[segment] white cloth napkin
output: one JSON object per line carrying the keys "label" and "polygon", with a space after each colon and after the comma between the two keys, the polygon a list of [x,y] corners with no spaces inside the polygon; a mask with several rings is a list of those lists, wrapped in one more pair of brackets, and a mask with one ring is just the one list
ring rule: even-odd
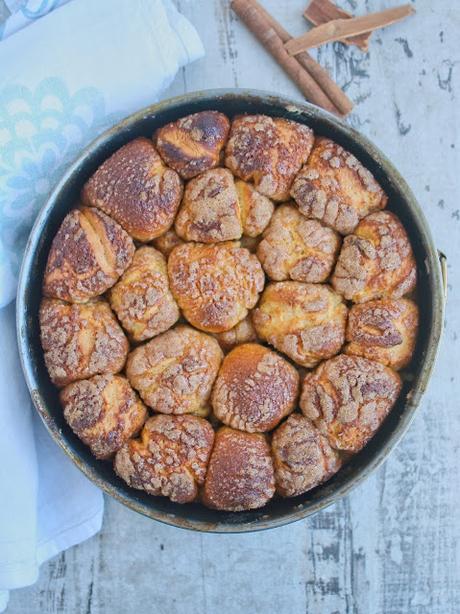
{"label": "white cloth napkin", "polygon": [[[14,299],[19,268],[27,237],[36,214],[67,165],[89,141],[119,118],[155,101],[172,80],[179,68],[203,55],[204,51],[196,31],[169,0],[31,0],[20,4],[21,15],[15,14],[0,28],[0,307],[7,305]],[[15,338],[13,304],[0,310],[0,338],[2,342],[2,360],[0,376],[0,612],[6,606],[8,589],[24,586],[36,581],[40,563],[64,549],[94,534],[101,526],[103,502],[101,493],[79,472],[50,438],[34,412],[22,377]]]}

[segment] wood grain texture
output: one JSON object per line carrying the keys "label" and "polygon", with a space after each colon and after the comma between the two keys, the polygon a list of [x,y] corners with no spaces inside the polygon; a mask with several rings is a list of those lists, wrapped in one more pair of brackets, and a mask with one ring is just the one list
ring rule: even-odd
{"label": "wood grain texture", "polygon": [[[108,500],[103,530],[99,536],[66,552],[42,567],[38,584],[12,593],[8,614],[103,614],[108,613],[207,614],[302,614],[458,614],[460,610],[460,485],[459,458],[460,425],[458,364],[460,356],[460,205],[459,104],[460,54],[458,46],[460,7],[455,0],[438,3],[427,0],[415,0],[417,16],[373,35],[369,54],[336,43],[314,52],[357,104],[348,121],[375,141],[398,167],[415,192],[431,224],[436,245],[448,255],[450,280],[444,342],[432,382],[410,431],[382,468],[347,498],[311,518],[287,527],[253,535],[200,535],[154,523]],[[296,89],[229,10],[226,2],[216,0],[180,1],[180,8],[199,28],[208,56],[183,71],[164,97],[194,90],[232,86],[261,88],[300,98]],[[264,0],[265,5],[293,35],[299,35],[307,28],[302,15],[307,0]],[[342,0],[339,5],[355,14],[381,10],[395,4],[386,0]]]}

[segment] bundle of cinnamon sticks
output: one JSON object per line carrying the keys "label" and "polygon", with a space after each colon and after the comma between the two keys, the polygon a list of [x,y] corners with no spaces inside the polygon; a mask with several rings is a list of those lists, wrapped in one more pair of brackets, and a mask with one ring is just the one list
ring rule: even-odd
{"label": "bundle of cinnamon sticks", "polygon": [[326,70],[322,67],[308,54],[307,49],[334,41],[356,45],[367,52],[370,35],[374,30],[399,21],[415,11],[410,4],[359,17],[354,17],[336,6],[331,0],[312,0],[303,14],[315,27],[300,37],[294,38],[279,24],[257,0],[232,0],[230,6],[299,88],[306,99],[327,110],[340,116],[345,116],[353,109],[353,103],[332,79]]}

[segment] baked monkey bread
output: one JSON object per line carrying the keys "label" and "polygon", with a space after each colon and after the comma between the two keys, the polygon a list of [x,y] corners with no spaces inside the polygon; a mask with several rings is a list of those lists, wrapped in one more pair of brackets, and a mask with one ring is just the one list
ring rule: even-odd
{"label": "baked monkey bread", "polygon": [[85,302],[102,294],[114,284],[131,262],[135,249],[132,239],[116,222],[102,212],[92,208],[83,207],[72,211],[65,217],[52,243],[44,275],[43,292],[45,296],[72,302]]}
{"label": "baked monkey bread", "polygon": [[41,304],[39,314],[41,341],[46,366],[51,380],[56,386],[61,387],[79,379],[85,379],[97,374],[116,374],[124,368],[129,349],[129,342],[106,301],[100,300],[85,304],[71,304],[58,300],[44,298]]}
{"label": "baked monkey bread", "polygon": [[182,197],[183,187],[181,180],[176,171],[166,167],[150,139],[139,137],[123,146],[102,164],[84,186],[82,193],[82,199],[84,203],[100,209],[117,221],[133,238],[143,242],[147,242],[161,235],[171,227]]}
{"label": "baked monkey bread", "polygon": [[277,492],[284,497],[298,496],[312,489],[328,479],[340,469],[342,462],[340,456],[330,445],[326,437],[322,435],[310,420],[299,414],[293,414],[274,431],[271,444],[274,464],[276,487]]}
{"label": "baked monkey bread", "polygon": [[283,118],[274,118],[264,115],[243,115],[237,117],[233,120],[225,153],[225,165],[240,179],[253,182],[257,190],[262,194],[276,201],[285,201],[289,199],[289,191],[296,175],[309,156],[314,140],[312,130],[306,126]]}
{"label": "baked monkey bread", "polygon": [[131,439],[117,452],[114,464],[115,472],[131,487],[145,491],[150,494],[165,496],[178,503],[186,503],[195,500],[198,494],[198,487],[203,484],[214,439],[214,432],[209,422],[201,418],[193,416],[173,416],[157,415],[147,419],[139,440]]}
{"label": "baked monkey bread", "polygon": [[319,220],[342,234],[347,234],[353,231],[360,220],[370,213],[386,206],[388,198],[373,176],[354,156],[332,140],[321,137],[316,139],[310,156],[306,164],[296,176],[290,193],[298,205],[300,212],[307,217]]}
{"label": "baked monkey bread", "polygon": [[222,149],[226,142],[230,126],[228,118],[223,114],[216,111],[203,111],[181,118],[158,129],[154,136],[154,142],[161,156],[167,165],[177,171],[182,178],[189,179],[203,172],[219,165]]}
{"label": "baked monkey bread", "polygon": [[96,375],[90,379],[78,381],[68,385],[60,392],[60,398],[64,411],[64,417],[77,436],[88,446],[96,457],[102,459],[109,459],[130,438],[136,435],[141,429],[147,417],[147,410],[134,392],[126,378],[120,375]]}
{"label": "baked monkey bread", "polygon": [[331,478],[376,434],[400,395],[403,379],[409,393],[420,314],[413,295],[418,270],[408,235],[383,187],[360,160],[340,145],[292,119],[258,114],[227,117],[218,110],[203,110],[158,126],[155,132],[129,141],[105,160],[81,188],[81,204],[66,214],[52,243],[43,280],[43,295],[39,315],[44,359],[51,381],[58,388],[64,416],[73,431],[98,459],[113,461],[115,471],[128,486],[179,503],[195,502],[225,513],[261,509],[275,497],[302,497]]}
{"label": "baked monkey bread", "polygon": [[279,281],[291,279],[298,281],[317,283],[324,282],[329,276],[335,264],[341,241],[337,233],[314,219],[307,219],[293,206],[289,204],[283,204],[277,208],[257,248],[256,253],[266,273],[272,280]]}
{"label": "baked monkey bread", "polygon": [[116,285],[112,287],[109,293],[110,304],[124,328],[134,341],[143,341],[167,330],[179,319],[179,309],[170,291],[167,271],[166,260],[160,252],[149,246],[143,246],[136,251],[131,264]]}
{"label": "baked monkey bread", "polygon": [[207,413],[206,407],[223,355],[218,343],[214,338],[187,326],[177,326],[133,350],[129,355],[126,368],[127,376],[131,384],[139,393],[144,402],[155,411],[168,414],[192,413],[202,415]]}
{"label": "baked monkey bread", "polygon": [[217,333],[229,330],[246,317],[248,310],[254,307],[263,288],[265,279],[261,265],[257,258],[247,250],[240,247],[238,243],[227,242],[209,245],[189,243],[178,246],[171,252],[168,262],[168,270],[171,290],[184,316],[190,324],[203,331]]}
{"label": "baked monkey bread", "polygon": [[294,409],[298,394],[299,374],[293,366],[275,352],[259,344],[249,343],[234,348],[224,359],[213,389],[212,404],[214,415],[225,424],[237,429],[250,432],[262,432],[271,430],[287,415]]}
{"label": "baked monkey bread", "polygon": [[253,313],[253,321],[258,337],[285,354],[300,366],[313,367],[321,360],[332,357],[339,352],[344,342],[347,313],[347,309],[340,296],[325,284],[311,284],[290,281],[271,283],[265,288],[258,306]]}
{"label": "baked monkey bread", "polygon": [[240,511],[254,509],[262,507],[273,497],[275,490],[273,463],[270,452],[270,447],[264,434],[244,432],[227,427],[220,427],[215,436],[215,441],[209,464],[204,487],[202,499],[205,505],[218,510],[233,511]]}

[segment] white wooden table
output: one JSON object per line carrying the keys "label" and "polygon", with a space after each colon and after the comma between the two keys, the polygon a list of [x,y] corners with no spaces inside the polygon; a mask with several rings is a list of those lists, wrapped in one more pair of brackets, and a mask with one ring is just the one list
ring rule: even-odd
{"label": "white wooden table", "polygon": [[[373,36],[370,55],[335,43],[319,50],[318,57],[357,104],[349,122],[376,142],[407,178],[430,221],[437,246],[448,255],[450,282],[444,341],[432,382],[415,421],[406,437],[382,468],[344,500],[311,518],[277,530],[247,535],[203,535],[164,526],[142,517],[107,499],[103,531],[93,539],[70,550],[43,566],[38,584],[12,593],[8,614],[84,613],[163,614],[299,614],[361,613],[366,614],[458,614],[460,610],[460,380],[458,375],[460,318],[460,157],[459,152],[460,6],[457,0],[412,0],[418,15]],[[214,87],[250,87],[271,90],[299,99],[299,93],[233,15],[224,0],[178,1],[179,6],[200,31],[207,51],[206,58],[183,70],[165,96]],[[306,27],[301,14],[307,0],[265,0],[265,5],[293,34],[301,34]],[[395,6],[396,0],[342,0],[342,6],[358,13]]]}

